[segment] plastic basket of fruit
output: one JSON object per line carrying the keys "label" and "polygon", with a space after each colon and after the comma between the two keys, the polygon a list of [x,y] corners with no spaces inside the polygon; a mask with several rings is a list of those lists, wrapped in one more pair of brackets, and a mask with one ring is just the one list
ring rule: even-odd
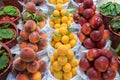
{"label": "plastic basket of fruit", "polygon": [[[118,63],[116,58],[114,58],[113,54],[112,56],[112,51],[105,49],[98,50],[96,49],[89,49],[91,50],[84,52],[79,53],[82,54],[83,54],[79,61],[79,66],[78,71],[77,69],[79,75],[85,80],[93,79],[97,79],[102,80],[100,79],[105,80],[109,80],[111,79],[118,80],[119,74],[117,73]],[[87,66],[84,66],[85,65]]]}
{"label": "plastic basket of fruit", "polygon": [[[60,4],[58,3],[62,4],[62,6],[65,10],[67,8],[70,2],[70,0],[53,0],[55,1],[50,0],[46,0],[46,4],[52,8],[55,9],[57,4]],[[66,2],[61,2],[61,1],[65,1]],[[56,1],[58,2],[55,2]]]}

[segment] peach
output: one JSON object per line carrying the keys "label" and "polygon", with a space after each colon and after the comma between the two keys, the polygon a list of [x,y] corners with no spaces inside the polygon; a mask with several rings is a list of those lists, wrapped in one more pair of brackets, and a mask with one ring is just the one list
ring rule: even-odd
{"label": "peach", "polygon": [[86,58],[81,58],[83,59],[80,59],[79,63],[79,67],[80,67],[82,71],[87,71],[91,66],[89,62]]}
{"label": "peach", "polygon": [[45,39],[40,38],[40,39],[37,45],[38,45],[38,49],[41,50],[43,50],[47,45],[47,40]]}
{"label": "peach", "polygon": [[79,14],[83,14],[84,11],[83,4],[82,4],[78,6],[78,12]]}
{"label": "peach", "polygon": [[99,54],[97,49],[91,49],[87,52],[86,56],[89,61],[92,61],[96,59],[100,54]]}
{"label": "peach", "polygon": [[24,29],[20,31],[20,38],[23,40],[28,40],[29,34],[29,32],[28,32]]}
{"label": "peach", "polygon": [[38,32],[34,31],[35,32],[30,33],[29,37],[29,41],[32,43],[38,43],[40,39],[40,36]]}
{"label": "peach", "polygon": [[46,39],[47,37],[47,35],[45,34],[46,33],[41,31],[39,35],[40,35],[41,38]]}
{"label": "peach", "polygon": [[117,59],[113,57],[110,61],[110,66],[112,69],[117,70],[118,67],[118,63]]}
{"label": "peach", "polygon": [[102,34],[103,35],[104,35],[105,25],[103,23],[99,28],[99,30]]}
{"label": "peach", "polygon": [[38,47],[37,44],[30,43],[26,46],[32,48],[36,53],[38,51]]}
{"label": "peach", "polygon": [[89,38],[86,38],[83,42],[84,47],[88,49],[94,48],[95,46],[94,42]]}
{"label": "peach", "polygon": [[114,80],[114,79],[116,75],[116,70],[112,69],[113,68],[108,68],[106,72],[102,73],[102,76],[104,80]]}
{"label": "peach", "polygon": [[96,47],[100,49],[104,48],[106,44],[106,40],[104,39],[99,40],[101,41],[96,42]]}
{"label": "peach", "polygon": [[99,72],[94,68],[92,67],[88,69],[86,73],[90,80],[100,80],[100,76]]}
{"label": "peach", "polygon": [[81,29],[81,30],[85,35],[89,35],[90,34],[92,30],[90,24],[89,23],[85,23],[85,25],[84,23]]}
{"label": "peach", "polygon": [[88,19],[92,17],[93,17],[93,16],[95,13],[93,9],[91,8],[87,9],[85,9],[83,13],[83,16]]}
{"label": "peach", "polygon": [[103,39],[105,39],[105,40],[109,39],[110,35],[110,34],[109,30],[104,30],[103,33]]}
{"label": "peach", "polygon": [[112,51],[105,49],[100,49],[99,52],[101,55],[106,57],[111,60],[112,56],[113,58]]}
{"label": "peach", "polygon": [[35,31],[36,29],[36,24],[33,20],[30,20],[26,21],[26,23],[24,25],[25,30],[29,32],[31,31]]}
{"label": "peach", "polygon": [[31,74],[31,79],[29,80],[41,80],[42,76],[42,74],[38,71],[36,72]]}
{"label": "peach", "polygon": [[86,37],[83,33],[79,32],[78,35],[78,37],[81,43],[82,42],[86,39]]}
{"label": "peach", "polygon": [[26,47],[27,47],[28,43],[28,41],[21,41],[19,44],[19,48],[22,49]]}
{"label": "peach", "polygon": [[91,8],[93,5],[93,0],[84,0],[83,4],[84,6],[84,8]]}
{"label": "peach", "polygon": [[92,8],[95,13],[96,10],[96,5],[93,5]]}
{"label": "peach", "polygon": [[39,60],[38,62],[40,66],[38,70],[38,71],[42,72],[41,73],[46,71],[47,67],[47,64],[45,60]]}
{"label": "peach", "polygon": [[18,75],[17,73],[16,80],[29,80],[29,76],[27,74],[23,73],[19,73]]}
{"label": "peach", "polygon": [[83,17],[81,16],[78,21],[78,22],[81,26],[86,23],[87,23],[87,20]]}
{"label": "peach", "polygon": [[13,68],[19,71],[24,71],[26,68],[26,62],[22,61],[20,58],[20,57],[16,59],[13,63]]}
{"label": "peach", "polygon": [[26,5],[26,7],[25,7],[28,12],[33,12],[33,14],[36,10],[36,7],[34,3],[32,2],[27,2]]}
{"label": "peach", "polygon": [[101,72],[105,72],[107,69],[109,65],[109,61],[106,57],[102,56],[101,56],[94,61],[94,65],[97,70]]}
{"label": "peach", "polygon": [[39,33],[40,33],[40,29],[39,26],[37,26],[35,31]]}
{"label": "peach", "polygon": [[39,64],[35,59],[34,61],[27,63],[27,67],[26,67],[28,72],[33,73],[37,72],[39,68],[40,65]]}
{"label": "peach", "polygon": [[100,31],[96,30],[92,31],[90,34],[90,38],[94,41],[100,41],[102,38],[102,33]]}
{"label": "peach", "polygon": [[38,26],[41,28],[43,28],[45,26],[46,22],[46,21],[43,20],[43,21],[38,22]]}
{"label": "peach", "polygon": [[22,61],[29,62],[33,61],[35,59],[35,55],[36,55],[33,49],[28,47],[27,47],[23,49],[22,49],[20,53],[20,57]]}

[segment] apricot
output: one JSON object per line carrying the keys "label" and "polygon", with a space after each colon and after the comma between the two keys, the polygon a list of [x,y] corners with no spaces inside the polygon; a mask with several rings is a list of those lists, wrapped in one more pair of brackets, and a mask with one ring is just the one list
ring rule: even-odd
{"label": "apricot", "polygon": [[31,74],[31,80],[41,80],[42,76],[40,72],[38,71],[36,72]]}
{"label": "apricot", "polygon": [[20,31],[20,38],[23,40],[28,40],[29,34],[29,32],[28,32],[24,29]]}
{"label": "apricot", "polygon": [[90,80],[100,80],[99,77],[100,79],[100,74],[96,71],[98,70],[94,70],[96,69],[92,67],[88,69],[86,73]]}
{"label": "apricot", "polygon": [[36,44],[30,43],[26,46],[32,48],[36,53],[38,50],[38,46]]}
{"label": "apricot", "polygon": [[79,32],[81,33],[78,33],[78,37],[81,43],[82,42],[86,39],[86,37],[83,33]]}
{"label": "apricot", "polygon": [[19,71],[24,71],[26,68],[26,62],[22,61],[19,56],[13,63],[13,68]]}
{"label": "apricot", "polygon": [[29,79],[28,75],[23,73],[19,73],[18,75],[17,73],[16,80],[29,80]]}
{"label": "apricot", "polygon": [[95,43],[89,38],[86,38],[83,42],[84,47],[88,49],[90,49],[95,47]]}
{"label": "apricot", "polygon": [[29,32],[31,31],[35,31],[36,29],[36,24],[33,20],[30,20],[26,21],[26,23],[24,25],[25,30]]}
{"label": "apricot", "polygon": [[116,76],[116,70],[112,69],[113,68],[108,68],[107,71],[102,74],[103,79],[106,80],[113,80],[111,79],[115,80],[114,79]]}
{"label": "apricot", "polygon": [[42,72],[41,73],[46,71],[47,67],[47,64],[45,60],[39,60],[38,62],[40,66],[39,67],[38,71]]}
{"label": "apricot", "polygon": [[54,73],[54,77],[61,80],[63,76],[63,72],[61,71],[57,71],[55,72]]}
{"label": "apricot", "polygon": [[96,30],[95,30],[91,32],[90,37],[93,41],[100,41],[102,38],[102,33],[100,31]]}
{"label": "apricot", "polygon": [[72,69],[70,64],[68,63],[66,63],[63,67],[63,71],[66,72],[70,72],[71,70]]}
{"label": "apricot", "polygon": [[53,54],[54,58],[54,60],[57,60],[59,55],[58,52],[58,50],[54,50]]}
{"label": "apricot", "polygon": [[34,31],[35,32],[30,33],[29,37],[29,41],[32,43],[38,43],[40,39],[40,36],[38,32]]}
{"label": "apricot", "polygon": [[34,73],[38,71],[40,65],[39,64],[35,59],[34,61],[27,63],[27,71],[31,73]]}
{"label": "apricot", "polygon": [[26,7],[25,7],[28,12],[35,12],[36,11],[36,7],[34,3],[32,2],[27,2],[26,5]]}
{"label": "apricot", "polygon": [[43,50],[47,45],[47,40],[42,38],[41,37],[38,43],[37,42],[38,48],[39,50]]}
{"label": "apricot", "polygon": [[64,80],[70,80],[72,77],[72,72],[64,72],[63,76],[64,78]]}
{"label": "apricot", "polygon": [[19,48],[22,49],[26,47],[27,47],[28,43],[28,41],[21,41],[19,44]]}
{"label": "apricot", "polygon": [[89,62],[86,58],[82,58],[81,60],[80,58],[79,65],[80,69],[83,71],[87,71],[91,66]]}
{"label": "apricot", "polygon": [[58,58],[58,62],[60,66],[62,66],[66,64],[68,60],[66,56],[59,56]]}
{"label": "apricot", "polygon": [[81,30],[85,35],[89,35],[90,34],[92,30],[90,24],[89,23],[85,23],[85,25],[84,23],[81,29]]}
{"label": "apricot", "polygon": [[112,57],[110,61],[110,66],[112,69],[117,70],[118,68],[118,62],[116,58]]}
{"label": "apricot", "polygon": [[77,59],[74,58],[68,62],[70,63],[72,67],[75,67],[79,65],[77,64],[79,64]]}
{"label": "apricot", "polygon": [[55,60],[53,54],[51,57],[50,55],[50,61],[52,65]]}
{"label": "apricot", "polygon": [[65,45],[61,45],[59,46],[57,51],[59,55],[63,56],[67,54],[68,53],[68,49]]}
{"label": "apricot", "polygon": [[53,64],[54,69],[55,71],[59,71],[63,68],[59,65],[58,61],[55,61]]}
{"label": "apricot", "polygon": [[93,61],[95,59],[100,55],[97,49],[91,49],[87,52],[86,56],[89,61]]}
{"label": "apricot", "polygon": [[66,55],[69,60],[73,59],[74,55],[74,53],[70,48],[68,51],[68,54]]}
{"label": "apricot", "polygon": [[94,65],[97,70],[101,72],[105,72],[107,69],[109,65],[109,61],[106,57],[102,56],[101,56],[94,61]]}
{"label": "apricot", "polygon": [[73,76],[75,76],[77,73],[77,68],[75,66],[74,69],[73,67],[71,71]]}
{"label": "apricot", "polygon": [[35,59],[35,55],[36,55],[33,49],[27,47],[23,49],[22,49],[20,53],[20,57],[22,61],[29,62],[33,61]]}

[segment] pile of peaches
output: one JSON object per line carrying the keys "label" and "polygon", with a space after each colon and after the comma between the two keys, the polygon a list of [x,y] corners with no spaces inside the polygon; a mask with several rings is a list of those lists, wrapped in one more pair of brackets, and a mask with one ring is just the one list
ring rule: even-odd
{"label": "pile of peaches", "polygon": [[40,28],[43,28],[46,24],[46,17],[42,12],[42,11],[36,9],[36,7],[34,3],[32,2],[27,2],[26,5],[25,9],[22,13],[22,20],[24,24],[27,20],[31,20],[35,21],[36,25]]}
{"label": "pile of peaches", "polygon": [[39,57],[37,57],[37,55],[33,49],[28,47],[27,47],[23,49],[22,49],[20,53],[20,57],[19,57],[16,59],[15,60],[13,63],[13,72],[16,77],[16,80],[41,80],[43,75],[41,74],[44,73],[46,71],[47,65],[46,61],[39,59]]}
{"label": "pile of peaches", "polygon": [[78,6],[78,11],[76,14],[75,12],[73,18],[75,22],[81,25],[80,32],[78,33],[78,37],[79,39],[82,43],[84,47],[88,49],[95,48],[101,49],[104,48],[105,44],[106,46],[106,42],[109,37],[109,31],[104,29],[104,25],[103,22],[102,17],[99,13],[95,13],[96,7],[97,6],[93,5],[93,0],[85,0],[82,4]]}
{"label": "pile of peaches", "polygon": [[24,29],[20,31],[20,35],[21,41],[19,44],[19,46],[21,50],[26,47],[30,47],[31,48],[36,52],[37,52],[44,49],[47,45],[46,34],[42,32],[40,32],[40,30],[37,26],[35,22],[33,20],[29,20],[25,23],[24,28]]}
{"label": "pile of peaches", "polygon": [[113,56],[111,51],[110,50],[102,49],[99,50],[95,49],[90,49],[83,58],[80,59],[79,66],[81,70],[85,72],[85,73],[88,77],[90,80],[114,80],[114,79],[116,76],[116,71],[118,67],[118,63],[117,61]]}

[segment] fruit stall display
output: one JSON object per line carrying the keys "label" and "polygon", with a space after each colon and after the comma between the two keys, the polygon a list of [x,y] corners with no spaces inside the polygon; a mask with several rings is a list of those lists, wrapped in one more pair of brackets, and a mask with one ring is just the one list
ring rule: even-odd
{"label": "fruit stall display", "polygon": [[[110,4],[111,2],[106,3],[99,8],[97,6],[97,0],[20,0],[18,1],[23,7],[23,11],[20,13],[16,7],[12,6],[4,6],[0,11],[0,44],[2,44],[9,47],[10,51],[9,51],[13,58],[12,65],[10,66],[10,70],[6,78],[1,78],[1,75],[0,76],[0,80],[57,80],[120,80],[119,71],[118,72],[119,66],[119,55],[115,54],[112,50],[110,41],[112,41],[111,37],[111,33],[109,29],[105,28],[107,24],[104,24],[104,19],[102,14],[100,11],[106,12],[106,10],[111,11],[115,6],[119,8],[119,3]],[[6,74],[3,71],[6,69],[10,62],[6,54],[4,46],[0,46],[0,73],[3,75]],[[120,20],[119,19],[119,15],[115,14],[117,15],[110,21],[111,23],[107,26],[112,26],[113,31],[116,31],[119,35],[119,29],[120,31],[119,24]],[[17,41],[13,41],[8,45],[4,42],[14,39]],[[16,19],[16,16],[19,17],[19,22],[15,24],[14,20]],[[119,54],[120,46],[116,50]],[[114,9],[118,12],[120,11],[119,9]],[[82,49],[83,46],[86,49]],[[11,47],[12,44],[16,44],[14,45]],[[112,14],[108,12],[107,14]],[[72,3],[76,3],[76,5]],[[110,43],[109,45],[108,40]],[[111,8],[108,7],[111,6]],[[4,63],[4,65],[1,64]],[[116,13],[111,13],[114,14]]]}

